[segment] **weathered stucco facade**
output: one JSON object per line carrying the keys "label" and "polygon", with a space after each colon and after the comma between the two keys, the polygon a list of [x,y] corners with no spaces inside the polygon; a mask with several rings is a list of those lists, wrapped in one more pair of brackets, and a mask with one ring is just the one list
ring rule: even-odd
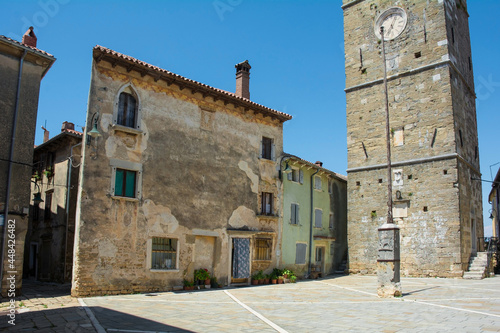
{"label": "weathered stucco facade", "polygon": [[282,165],[285,161],[291,170],[283,175],[283,234],[281,247],[282,251],[281,267],[290,269],[299,277],[311,277],[324,276],[338,271],[347,256],[347,178],[341,175],[322,167],[320,163],[314,164],[292,155],[285,155]]}
{"label": "weathered stucco facade", "polygon": [[[30,182],[39,93],[41,81],[55,60],[53,56],[36,48],[36,38],[31,27],[23,38],[22,43],[0,35],[0,103],[3,120],[0,126],[0,188],[0,238],[5,241],[3,249],[4,257],[1,290],[2,295],[7,296],[11,284],[18,294],[22,286],[23,256],[25,237],[28,225],[28,217],[30,202]],[[7,283],[6,278],[15,275],[15,283]],[[15,270],[15,274],[6,274]]]}
{"label": "weathered stucco facade", "polygon": [[[276,254],[280,236],[278,218],[279,213],[278,176],[276,157],[282,154],[282,125],[290,116],[257,104],[235,94],[210,87],[105,48],[97,46],[93,51],[92,73],[87,118],[87,134],[95,124],[102,136],[88,139],[84,146],[77,215],[72,295],[111,294],[163,290],[182,285],[182,279],[193,280],[193,270],[205,268],[223,284],[249,281],[251,271],[276,268],[278,261]],[[124,123],[119,109],[131,106],[136,111],[130,123]],[[234,246],[245,246],[244,256],[236,258]],[[165,243],[168,251],[158,246]],[[258,252],[263,245],[269,248]],[[268,201],[262,201],[263,192]]]}
{"label": "weathered stucco facade", "polygon": [[407,20],[400,35],[385,42],[390,114],[394,216],[395,222],[401,229],[401,274],[408,276],[423,276],[460,277],[467,268],[470,256],[480,249],[481,243],[477,241],[483,234],[481,183],[470,178],[480,178],[475,99],[466,1],[357,1],[343,0],[345,34],[348,166],[348,212],[349,270],[353,273],[375,273],[378,246],[377,229],[387,220],[387,165],[383,74],[382,45],[374,32],[377,18],[389,8],[396,7],[403,10]]}

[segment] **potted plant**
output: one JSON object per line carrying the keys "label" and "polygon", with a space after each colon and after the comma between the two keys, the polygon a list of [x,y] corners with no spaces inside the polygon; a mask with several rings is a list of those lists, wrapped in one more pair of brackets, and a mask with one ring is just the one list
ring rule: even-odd
{"label": "potted plant", "polygon": [[264,284],[269,284],[270,282],[270,274],[265,274],[264,277]]}
{"label": "potted plant", "polygon": [[194,288],[194,282],[190,281],[186,279],[184,279],[183,282],[184,290],[193,290]]}
{"label": "potted plant", "polygon": [[295,283],[297,278],[295,275],[293,275],[289,276],[289,278],[291,283]]}
{"label": "potted plant", "polygon": [[283,284],[284,282],[284,276],[280,275],[279,277],[278,275],[278,281],[277,279],[278,284]]}
{"label": "potted plant", "polygon": [[251,284],[254,285],[258,285],[259,283],[259,273],[255,273],[257,274],[252,275],[251,280]]}
{"label": "potted plant", "polygon": [[258,277],[259,284],[264,284],[264,279],[265,277],[262,270],[260,270],[257,274],[257,279]]}
{"label": "potted plant", "polygon": [[292,272],[290,270],[286,269],[285,268],[282,272],[282,276],[286,279],[291,275],[292,275]]}
{"label": "potted plant", "polygon": [[194,275],[194,279],[200,281],[200,284],[209,285],[210,283],[210,275],[207,269],[201,268],[197,270],[195,270]]}
{"label": "potted plant", "polygon": [[271,273],[270,278],[272,284],[277,284],[277,276],[273,273]]}

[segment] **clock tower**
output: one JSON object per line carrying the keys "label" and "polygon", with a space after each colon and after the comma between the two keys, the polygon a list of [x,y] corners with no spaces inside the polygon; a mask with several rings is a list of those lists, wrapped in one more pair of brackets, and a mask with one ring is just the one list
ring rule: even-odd
{"label": "clock tower", "polygon": [[379,246],[377,230],[387,219],[387,164],[386,119],[384,89],[384,71],[380,27],[384,27],[389,109],[393,204],[394,223],[400,228],[400,266],[402,276],[424,276],[461,277],[467,268],[470,257],[482,250],[483,232],[481,182],[474,179],[480,178],[475,97],[469,33],[467,5],[465,0],[343,0],[347,115],[348,179],[348,225],[349,269],[350,273],[376,273]]}

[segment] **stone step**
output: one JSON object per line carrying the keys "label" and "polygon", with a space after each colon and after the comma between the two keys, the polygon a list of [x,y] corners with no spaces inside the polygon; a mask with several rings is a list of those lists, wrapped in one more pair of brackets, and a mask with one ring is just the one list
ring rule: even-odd
{"label": "stone step", "polygon": [[480,273],[472,273],[466,272],[463,277],[463,279],[475,279],[480,280],[484,278],[484,274]]}

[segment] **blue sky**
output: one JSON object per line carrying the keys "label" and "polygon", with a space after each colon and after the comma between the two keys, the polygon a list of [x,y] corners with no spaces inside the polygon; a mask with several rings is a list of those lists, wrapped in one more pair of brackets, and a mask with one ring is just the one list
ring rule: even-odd
{"label": "blue sky", "polygon": [[[189,78],[224,90],[235,91],[235,64],[248,59],[252,67],[250,87],[252,101],[291,114],[294,118],[284,125],[284,150],[313,162],[321,160],[326,168],[344,174],[347,167],[344,58],[343,47],[343,17],[340,0],[267,0],[196,0],[135,1],[125,0],[104,1],[62,0],[12,1],[0,0],[0,34],[19,40],[30,25],[34,26],[39,48],[53,54],[57,60],[42,82],[37,123],[36,145],[42,142],[44,132],[39,128],[45,124],[53,136],[59,132],[63,121],[75,122],[79,131],[84,124],[89,89],[92,46],[102,45]],[[500,10],[500,0],[468,0],[477,102],[480,159],[483,179],[491,180],[490,166],[494,176],[500,165],[500,155],[498,147],[500,116],[497,105],[500,88],[500,69],[495,60],[500,53],[500,22],[497,17]],[[491,233],[490,206],[486,200],[492,183],[483,182],[483,205],[486,234]]]}

